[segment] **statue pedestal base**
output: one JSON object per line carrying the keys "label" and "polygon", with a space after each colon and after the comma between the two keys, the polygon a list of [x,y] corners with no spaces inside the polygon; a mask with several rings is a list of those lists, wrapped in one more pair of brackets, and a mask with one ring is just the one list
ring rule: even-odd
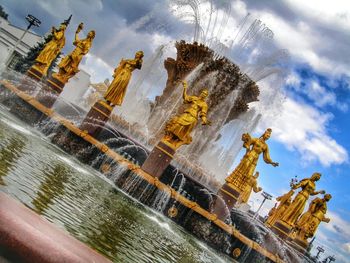
{"label": "statue pedestal base", "polygon": [[44,75],[42,71],[37,67],[35,65],[31,67],[26,73],[26,75],[33,79],[37,81],[40,81]]}
{"label": "statue pedestal base", "polygon": [[17,88],[22,91],[27,91],[25,92],[30,93],[35,90],[36,86],[34,85],[32,80],[33,80],[37,82],[41,81],[44,75],[42,71],[34,65],[27,71],[21,83]]}
{"label": "statue pedestal base", "polygon": [[294,239],[290,242],[289,243],[293,248],[304,254],[304,252],[305,254],[309,245],[307,241],[299,239],[300,238],[296,238]]}
{"label": "statue pedestal base", "polygon": [[279,220],[278,220],[276,221],[275,221],[271,228],[272,231],[276,234],[282,238],[286,240],[289,238],[289,234],[291,233],[292,228],[293,227],[283,221]]}
{"label": "statue pedestal base", "polygon": [[155,177],[161,177],[161,176],[170,163],[176,150],[172,146],[167,143],[163,141],[160,141],[153,149],[152,151],[142,166],[141,169],[147,173]]}
{"label": "statue pedestal base", "polygon": [[213,213],[217,215],[219,219],[224,220],[227,216],[227,208],[229,212],[237,202],[240,196],[241,192],[240,190],[236,188],[233,184],[227,182],[219,189],[218,194],[222,199],[218,198],[213,202],[212,210],[212,214]]}
{"label": "statue pedestal base", "polygon": [[108,120],[113,108],[109,105],[103,100],[98,100],[92,107],[88,113],[80,126],[81,130],[85,131],[94,137],[101,131],[105,124]]}
{"label": "statue pedestal base", "polygon": [[46,81],[46,83],[36,96],[36,99],[43,105],[48,108],[51,108],[63,90],[65,83],[51,76]]}

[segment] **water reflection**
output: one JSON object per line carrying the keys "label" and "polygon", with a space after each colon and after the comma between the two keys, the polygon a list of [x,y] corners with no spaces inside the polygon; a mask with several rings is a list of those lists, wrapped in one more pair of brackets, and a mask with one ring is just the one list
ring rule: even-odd
{"label": "water reflection", "polygon": [[0,183],[0,191],[4,191],[68,232],[75,237],[115,262],[132,263],[146,263],[150,262],[163,263],[232,262],[232,260],[206,247],[184,231],[181,227],[127,197],[103,176],[87,166],[82,165],[71,156],[65,154],[56,147],[50,144],[35,132],[0,108],[0,178],[7,178]]}
{"label": "water reflection", "polygon": [[25,142],[24,138],[19,136],[16,138],[13,137],[9,138],[5,138],[4,131],[3,129],[1,133],[0,131],[0,146],[1,144],[0,153],[0,185],[5,185],[5,183],[3,177],[4,177],[8,174],[12,167],[16,166],[17,159],[21,156],[26,143]]}
{"label": "water reflection", "polygon": [[65,184],[68,180],[71,175],[70,169],[64,166],[62,163],[59,163],[54,165],[53,169],[48,165],[43,168],[46,168],[42,170],[42,175],[45,176],[45,181],[41,182],[38,190],[37,195],[32,201],[33,206],[34,206],[33,210],[40,214],[43,214],[54,200],[56,197],[57,199],[61,196],[65,194]]}

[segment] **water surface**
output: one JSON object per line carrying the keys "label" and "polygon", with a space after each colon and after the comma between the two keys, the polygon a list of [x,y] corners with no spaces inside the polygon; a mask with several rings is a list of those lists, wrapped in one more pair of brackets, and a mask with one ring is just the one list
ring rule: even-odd
{"label": "water surface", "polygon": [[41,133],[21,122],[8,112],[6,108],[0,105],[0,190],[8,194],[21,202],[59,227],[66,230],[72,235],[115,262],[130,263],[156,262],[163,263],[178,262],[182,263],[209,262],[233,262],[229,258],[212,250],[186,232],[180,227],[168,219],[128,197],[103,176],[89,167],[80,163],[73,157],[66,154],[57,147],[51,144]]}

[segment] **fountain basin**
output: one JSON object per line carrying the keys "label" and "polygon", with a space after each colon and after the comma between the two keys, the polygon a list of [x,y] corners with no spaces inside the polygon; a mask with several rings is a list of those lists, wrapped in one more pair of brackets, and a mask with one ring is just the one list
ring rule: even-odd
{"label": "fountain basin", "polygon": [[[101,154],[113,162],[113,166],[120,171],[117,177],[112,179],[116,185],[133,197],[145,204],[152,207],[158,207],[159,202],[165,202],[159,205],[159,211],[177,223],[183,226],[186,230],[216,249],[232,257],[241,262],[283,262],[276,254],[267,250],[256,242],[250,239],[241,233],[234,227],[218,219],[216,215],[208,211],[209,203],[200,204],[189,199],[193,194],[189,193],[189,198],[186,197],[180,192],[170,186],[150,175],[141,170],[139,166],[123,157],[114,151],[105,144],[94,138],[78,128],[70,121],[57,114],[52,110],[45,107],[29,95],[20,91],[13,85],[6,81],[1,81],[2,88],[8,89],[15,93],[24,103],[24,107],[28,107],[39,111],[53,122],[57,123],[56,135],[52,137],[52,141],[67,152],[76,156],[80,161],[91,165],[96,169],[101,170],[102,163],[93,163],[97,156]],[[210,190],[190,179],[191,184],[200,189]],[[25,116],[21,119],[33,125],[28,114]],[[165,175],[164,180],[169,182],[169,179]],[[21,114],[18,110],[16,114]]]}

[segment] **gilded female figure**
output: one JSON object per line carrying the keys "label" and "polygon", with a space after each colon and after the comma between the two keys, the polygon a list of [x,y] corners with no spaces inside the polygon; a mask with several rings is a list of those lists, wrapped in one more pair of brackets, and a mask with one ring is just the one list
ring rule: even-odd
{"label": "gilded female figure", "polygon": [[187,83],[185,80],[183,83],[183,100],[185,104],[190,104],[184,111],[182,114],[171,119],[166,125],[165,131],[165,135],[162,139],[177,148],[184,144],[190,144],[192,140],[191,133],[197,123],[198,118],[201,118],[202,124],[205,125],[210,125],[210,123],[207,119],[207,114],[208,106],[206,102],[206,98],[208,97],[208,90],[204,89],[200,92],[199,96],[191,96],[187,95]]}
{"label": "gilded female figure", "polygon": [[302,180],[298,183],[292,186],[292,189],[296,189],[300,188],[302,189],[297,195],[294,199],[289,207],[282,217],[281,220],[294,227],[295,224],[301,214],[302,214],[305,207],[306,203],[310,196],[311,195],[324,194],[324,191],[315,191],[316,186],[315,183],[317,181],[321,178],[321,174],[319,173],[315,173],[310,177],[312,178],[307,178]]}
{"label": "gilded female figure", "polygon": [[296,224],[297,233],[297,237],[302,240],[306,240],[314,236],[318,227],[321,222],[325,222],[327,223],[331,220],[325,216],[327,209],[327,202],[333,197],[329,194],[325,194],[323,199],[319,198],[315,198],[311,203],[309,207],[308,211],[303,214]]}
{"label": "gilded female figure", "polygon": [[64,35],[67,25],[65,24],[63,22],[57,30],[55,27],[52,27],[51,36],[52,34],[52,39],[47,43],[46,44],[43,49],[35,60],[35,66],[40,69],[44,76],[45,75],[47,74],[48,67],[49,68],[53,61],[58,55],[65,44],[65,35]]}
{"label": "gilded female figure", "polygon": [[269,216],[265,223],[269,226],[272,226],[275,222],[276,221],[282,217],[284,213],[291,203],[292,195],[293,197],[294,192],[295,191],[291,190],[289,192],[283,195],[276,198],[276,199],[279,203],[277,207],[276,208],[277,202],[275,206],[275,207],[271,209],[268,215]]}
{"label": "gilded female figure", "polygon": [[78,33],[83,29],[83,23],[80,23],[76,31],[75,36],[75,40],[73,43],[76,47],[70,54],[64,57],[61,61],[58,66],[60,71],[56,74],[53,74],[54,77],[60,80],[65,83],[79,71],[78,67],[84,55],[86,55],[92,46],[92,42],[95,36],[95,31],[90,31],[85,39],[79,39]]}
{"label": "gilded female figure", "polygon": [[243,192],[240,195],[240,203],[247,203],[249,199],[252,192],[253,191],[256,193],[260,192],[263,189],[260,187],[258,187],[257,180],[259,176],[259,172],[256,172],[255,175],[248,179],[247,183],[245,184],[245,188]]}
{"label": "gilded female figure", "polygon": [[232,184],[239,189],[243,191],[246,183],[253,175],[260,155],[262,152],[265,163],[273,165],[275,167],[279,165],[277,162],[272,161],[269,154],[269,150],[268,146],[266,142],[270,137],[272,130],[268,128],[260,138],[253,138],[247,133],[242,135],[242,139],[244,143],[242,147],[246,148],[246,153],[243,157],[239,164],[231,174],[230,176],[226,178],[227,182]]}
{"label": "gilded female figure", "polygon": [[142,64],[143,60],[142,59],[144,55],[142,50],[135,53],[135,59],[125,59],[127,60],[122,59],[117,67],[114,71],[113,75],[114,79],[108,88],[104,96],[107,103],[113,106],[118,105],[119,107],[122,103],[125,96],[127,87],[134,69],[141,69]]}

